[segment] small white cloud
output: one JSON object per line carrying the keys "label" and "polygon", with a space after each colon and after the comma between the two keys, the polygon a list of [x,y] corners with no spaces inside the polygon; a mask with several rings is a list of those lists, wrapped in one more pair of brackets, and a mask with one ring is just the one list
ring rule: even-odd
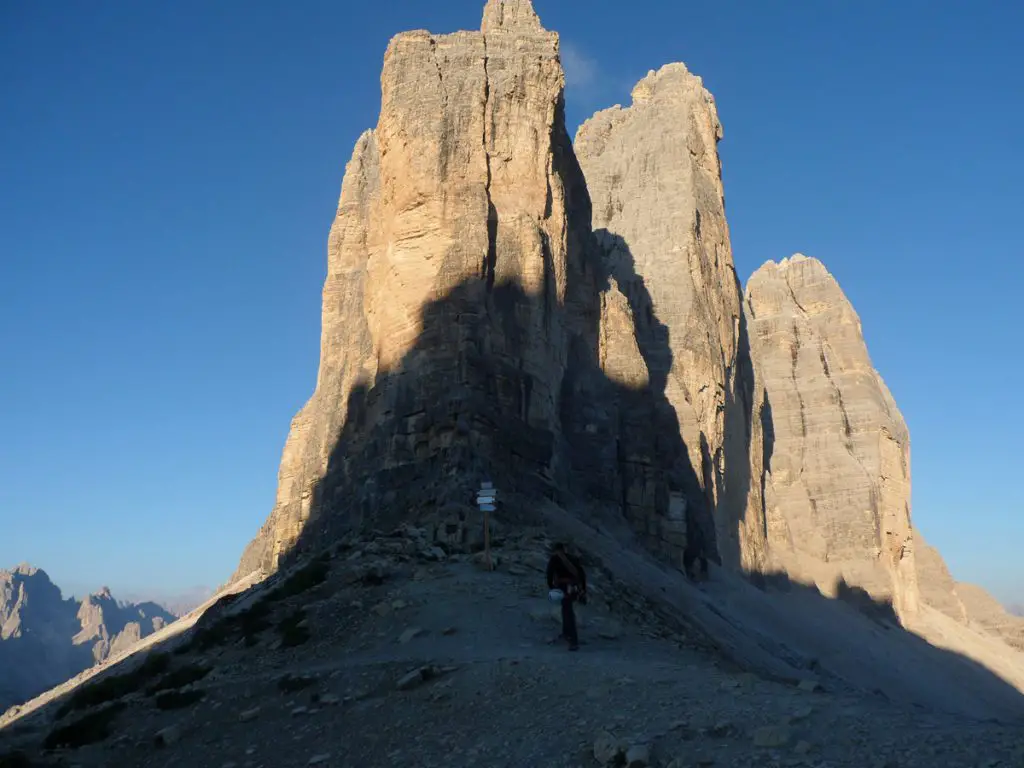
{"label": "small white cloud", "polygon": [[561,58],[564,69],[567,89],[586,90],[595,85],[598,79],[598,66],[596,61],[572,43],[563,41],[561,48]]}

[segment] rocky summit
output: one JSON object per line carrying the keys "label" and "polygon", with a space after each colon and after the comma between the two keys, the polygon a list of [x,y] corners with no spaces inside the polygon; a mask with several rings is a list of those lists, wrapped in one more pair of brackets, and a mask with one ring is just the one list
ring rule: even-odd
{"label": "rocky summit", "polygon": [[[717,560],[728,542],[730,564],[756,563],[763,554],[761,527],[745,510],[759,508],[759,485],[748,480],[752,370],[742,331],[741,298],[730,251],[716,144],[722,133],[711,97],[680,64],[653,74],[637,86],[633,108],[598,115],[580,131],[579,160],[565,129],[558,37],[542,28],[529,3],[490,2],[480,31],[438,36],[419,31],[394,37],[385,54],[379,124],[360,138],[346,172],[339,209],[329,240],[319,377],[313,397],[295,418],[283,454],[275,510],[243,557],[237,575],[272,570],[291,552],[317,549],[348,530],[433,515],[455,519],[482,477],[524,500],[546,498],[624,519],[652,552],[677,562],[688,544]],[[622,148],[642,146],[661,162],[632,163]],[[600,192],[594,207],[585,175]]]}
{"label": "rocky summit", "polygon": [[[601,111],[579,128],[574,144],[591,197],[594,243],[608,283],[600,286],[600,359],[603,375],[623,386],[616,442],[623,484],[622,509],[647,547],[678,563],[687,529],[677,518],[690,517],[690,534],[698,533],[712,555],[732,567],[759,568],[765,555],[759,482],[752,483],[748,459],[761,444],[759,425],[752,423],[753,372],[741,309],[742,297],[732,258],[717,145],[723,134],[713,97],[683,64],[670,64],[642,79],[632,91],[632,105]],[[684,491],[685,508],[671,505],[672,491]],[[593,472],[599,486],[604,473],[599,465]],[[643,398],[631,394],[638,386],[646,390]],[[746,518],[746,509],[758,510],[756,517]]]}
{"label": "rocky summit", "polygon": [[503,489],[502,514],[512,519],[547,501],[675,568],[700,555],[761,585],[793,582],[904,626],[929,621],[921,606],[1012,640],[1016,621],[978,598],[973,620],[947,582],[920,573],[939,574],[910,521],[910,433],[887,387],[872,364],[856,312],[823,263],[800,254],[762,266],[742,289],[732,258],[718,145],[724,134],[713,97],[682,63],[649,72],[633,89],[631,105],[602,110],[581,126],[573,142],[566,133],[558,36],[544,29],[529,2],[489,1],[479,31],[436,36],[420,30],[396,35],[385,52],[378,126],[361,136],[347,169],[328,247],[328,274],[324,288],[320,370],[314,395],[293,421],[283,454],[275,509],[242,557],[236,578],[269,573],[350,533],[413,522],[436,532],[437,540],[475,535],[473,493],[484,478]]}
{"label": "rocky summit", "polygon": [[0,570],[0,709],[20,703],[110,657],[127,650],[142,638],[174,621],[175,617],[155,603],[130,604],[117,602],[106,587],[80,601],[63,598],[60,590],[42,570],[23,564],[11,570]]}
{"label": "rocky summit", "polygon": [[899,615],[915,614],[919,599],[910,511],[910,448],[907,428],[887,387],[872,365],[862,334],[860,320],[838,285],[819,261],[799,255],[762,266],[750,279],[746,292],[747,317],[763,398],[768,445],[764,451],[765,525],[773,564],[794,578],[819,585],[833,595],[847,585],[864,590],[871,598],[888,601]]}
{"label": "rocky summit", "polygon": [[281,463],[277,502],[269,520],[242,558],[239,575],[260,567],[271,570],[294,547],[319,547],[350,527],[403,519],[410,509],[426,510],[465,500],[485,472],[504,488],[547,494],[566,473],[562,429],[567,369],[574,355],[592,363],[593,349],[580,349],[581,323],[596,324],[596,294],[581,285],[592,280],[587,195],[563,121],[563,83],[557,35],[543,29],[529,1],[488,3],[480,31],[437,36],[424,32],[401,33],[392,40],[383,59],[381,112],[376,128],[361,136],[346,170],[338,212],[329,237],[328,272],[323,294],[321,360],[315,393],[293,421]]}
{"label": "rocky summit", "polygon": [[[282,456],[275,507],[241,558],[233,584],[208,606],[146,638],[124,660],[91,670],[0,718],[10,758],[24,764],[246,766],[673,766],[1023,766],[1024,678],[1020,624],[977,588],[958,583],[912,523],[909,430],[872,361],[854,308],[822,262],[799,254],[762,266],[742,287],[733,262],[717,144],[725,136],[713,98],[699,78],[678,62],[652,71],[633,88],[631,103],[596,113],[570,140],[565,124],[559,37],[544,28],[529,0],[488,0],[479,31],[399,33],[384,52],[379,122],[356,141],[328,241],[319,370],[313,395],[292,422]],[[543,576],[554,540],[568,541],[591,574],[593,600],[583,611],[581,652],[565,654]],[[499,502],[486,535],[473,496],[485,479],[497,485]],[[708,579],[689,563],[711,562]]]}
{"label": "rocky summit", "polygon": [[[906,623],[919,614],[921,591],[910,505],[910,438],[897,404],[872,364],[855,310],[820,260],[798,255],[762,266],[742,289],[733,263],[717,144],[724,134],[713,96],[682,63],[649,72],[633,89],[631,104],[600,111],[581,126],[573,142],[565,131],[558,34],[545,30],[530,3],[490,0],[479,31],[437,35],[422,31],[397,34],[384,53],[379,123],[359,138],[348,166],[328,245],[328,273],[323,293],[320,369],[314,394],[293,421],[283,452],[275,508],[241,559],[235,578],[274,572],[284,560],[322,549],[349,532],[410,522],[466,532],[476,485],[488,478],[503,490],[506,515],[546,500],[619,533],[672,567],[699,553],[730,571],[778,580],[782,576]],[[944,602],[928,584],[929,604]]]}

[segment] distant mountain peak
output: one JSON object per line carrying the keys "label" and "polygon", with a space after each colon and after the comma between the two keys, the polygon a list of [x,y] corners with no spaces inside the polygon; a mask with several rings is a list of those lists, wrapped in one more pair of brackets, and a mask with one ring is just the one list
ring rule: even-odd
{"label": "distant mountain peak", "polygon": [[24,562],[8,571],[0,569],[0,713],[8,706],[25,700],[79,673],[110,656],[127,649],[140,640],[174,621],[176,617],[157,603],[149,602],[139,605],[130,602],[118,603],[107,586],[81,600],[63,598],[60,590],[43,570]]}
{"label": "distant mountain peak", "polygon": [[28,579],[39,578],[48,582],[50,581],[48,574],[42,569],[32,565],[27,562],[22,562],[10,569],[0,569],[0,579],[6,577],[7,580],[11,580],[15,577],[22,577],[22,579]]}

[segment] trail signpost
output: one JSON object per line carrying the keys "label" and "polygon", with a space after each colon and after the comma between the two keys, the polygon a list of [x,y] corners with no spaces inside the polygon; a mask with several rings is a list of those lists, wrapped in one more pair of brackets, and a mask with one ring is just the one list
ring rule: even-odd
{"label": "trail signpost", "polygon": [[477,496],[477,503],[483,515],[484,530],[485,563],[488,570],[493,570],[493,566],[490,551],[489,520],[489,513],[496,511],[497,494],[497,490],[490,481],[483,481]]}

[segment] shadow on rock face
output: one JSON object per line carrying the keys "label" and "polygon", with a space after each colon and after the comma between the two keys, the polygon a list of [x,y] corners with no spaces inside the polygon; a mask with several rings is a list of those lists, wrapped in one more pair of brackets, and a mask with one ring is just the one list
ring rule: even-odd
{"label": "shadow on rock face", "polygon": [[[493,205],[488,209],[488,251],[481,255],[481,275],[464,280],[420,310],[418,337],[397,365],[354,387],[348,396],[347,419],[334,446],[329,446],[327,470],[312,490],[310,514],[289,557],[315,550],[353,529],[385,528],[457,504],[471,503],[480,481],[488,478],[504,491],[524,499],[584,502],[587,508],[624,518],[646,548],[679,566],[687,541],[692,551],[719,561],[711,498],[700,481],[710,470],[710,456],[699,472],[692,466],[675,411],[664,394],[673,362],[668,327],[660,321],[626,240],[605,230],[591,231],[591,200],[561,114],[557,114],[552,140],[552,163],[566,196],[565,265],[556,269],[544,231],[538,227],[544,273],[539,288],[528,292],[518,282],[494,278],[497,263],[525,263],[526,255],[514,252],[518,242],[503,239],[503,221]],[[639,381],[616,381],[606,376],[603,356],[611,332],[636,347],[644,374]],[[608,302],[625,300],[624,321],[612,328],[606,327]]]}
{"label": "shadow on rock face", "polygon": [[[480,275],[467,278],[420,309],[418,337],[396,365],[348,392],[347,419],[333,445],[323,447],[329,458],[324,475],[312,489],[311,514],[281,565],[330,545],[352,531],[389,530],[401,523],[452,518],[456,527],[466,524],[479,483],[487,478],[516,503],[502,506],[501,515],[529,514],[528,506],[550,500],[596,519],[610,515],[625,523],[645,550],[676,569],[686,557],[702,556],[736,570],[741,569],[743,535],[749,535],[748,498],[764,499],[763,476],[753,477],[750,455],[755,429],[763,434],[762,464],[770,469],[775,445],[771,403],[755,389],[746,317],[737,317],[737,357],[730,370],[724,405],[729,437],[716,457],[705,439],[691,451],[682,438],[679,417],[666,395],[674,362],[668,326],[660,320],[627,240],[605,229],[593,231],[587,187],[559,115],[552,159],[566,196],[567,262],[559,275],[543,232],[538,232],[544,272],[538,289],[529,291],[516,281],[497,279],[498,264],[516,263],[517,254],[507,252],[499,211],[489,206],[487,251],[480,254]],[[825,616],[829,603],[843,602],[902,633],[891,607],[843,583],[832,601],[814,590],[808,593]],[[634,355],[625,378],[608,376],[607,356],[616,352],[615,344],[624,344],[623,355]],[[812,590],[782,574],[753,575],[763,588]],[[981,666],[968,662],[976,673],[1008,693],[1012,689]]]}
{"label": "shadow on rock face", "polygon": [[[629,285],[629,302],[638,321],[637,342],[650,374],[646,386],[634,387],[610,380],[599,367],[599,295],[595,292],[586,325],[543,295],[530,295],[514,282],[499,283],[488,289],[486,278],[466,281],[422,310],[420,337],[396,368],[379,376],[372,386],[355,386],[349,397],[346,423],[330,457],[327,472],[314,491],[314,512],[292,554],[314,551],[352,530],[385,529],[457,505],[470,504],[481,479],[489,479],[504,491],[526,499],[582,500],[622,510],[639,538],[659,554],[679,562],[684,541],[703,541],[715,560],[710,510],[682,439],[675,413],[663,394],[672,359],[665,326],[657,322],[641,278],[622,274],[628,261],[618,261],[619,285]],[[542,379],[515,362],[529,358],[531,339],[523,330],[523,319],[539,314],[556,329],[551,337],[565,345],[565,369],[554,381]],[[663,528],[673,493],[684,494],[695,525],[673,540],[670,527]],[[581,276],[599,286],[603,275],[581,271]]]}

